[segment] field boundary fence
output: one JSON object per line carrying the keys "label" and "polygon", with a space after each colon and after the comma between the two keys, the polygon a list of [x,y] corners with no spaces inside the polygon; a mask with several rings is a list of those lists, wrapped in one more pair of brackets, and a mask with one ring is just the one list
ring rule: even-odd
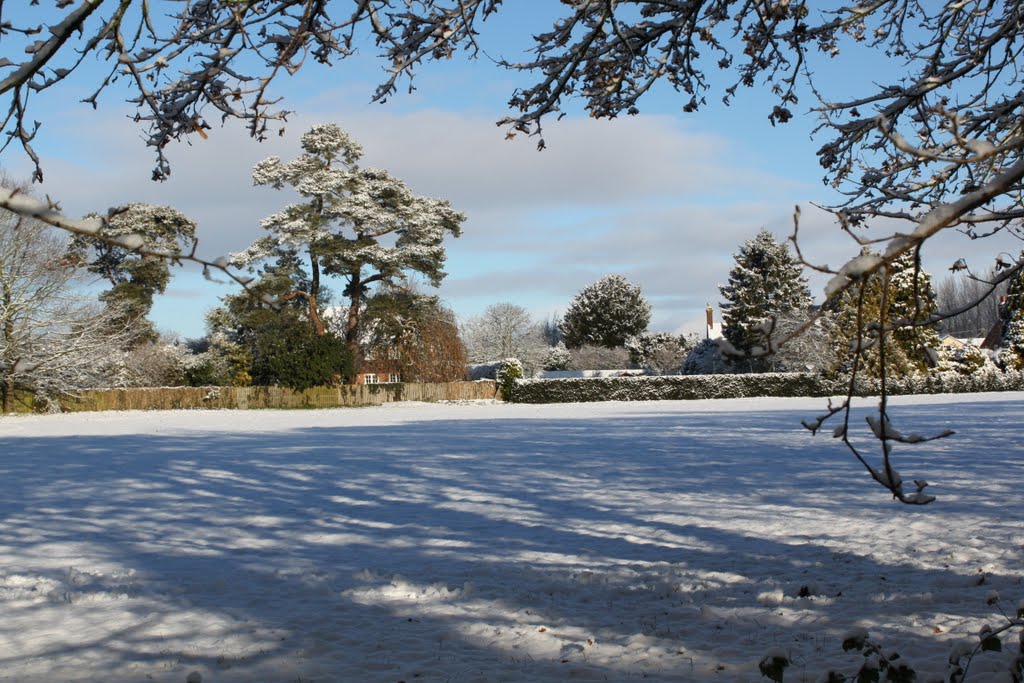
{"label": "field boundary fence", "polygon": [[211,409],[305,409],[370,406],[402,401],[432,402],[500,399],[493,380],[443,383],[407,383],[318,387],[297,391],[282,387],[255,386],[251,387],[178,387],[99,389],[84,390],[43,403],[39,398],[22,394],[15,403],[16,412],[45,412],[49,410],[70,412],[136,410]]}

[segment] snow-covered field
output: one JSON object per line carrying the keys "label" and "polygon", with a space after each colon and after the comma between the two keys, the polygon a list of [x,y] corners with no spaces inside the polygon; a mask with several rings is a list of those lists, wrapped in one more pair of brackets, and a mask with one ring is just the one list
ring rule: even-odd
{"label": "snow-covered field", "polygon": [[898,399],[904,431],[956,427],[958,436],[896,453],[905,478],[927,476],[939,501],[922,509],[899,506],[868,480],[847,452],[827,436],[811,437],[798,422],[821,411],[821,399],[789,399],[553,405],[397,404],[367,410],[113,413],[0,418],[0,681],[183,681],[193,671],[207,683],[237,681],[757,681],[760,656],[779,647],[794,659],[786,681],[815,680],[828,662],[845,662],[850,674],[858,657],[841,653],[840,638],[860,625],[923,671],[942,676],[950,643],[998,620],[985,598],[996,589],[1010,609],[1024,596],[1024,447],[1024,393]]}

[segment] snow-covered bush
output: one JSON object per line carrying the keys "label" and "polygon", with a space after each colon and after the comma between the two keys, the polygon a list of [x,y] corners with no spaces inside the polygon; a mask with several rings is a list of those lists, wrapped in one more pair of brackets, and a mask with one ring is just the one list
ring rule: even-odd
{"label": "snow-covered bush", "polygon": [[832,384],[816,375],[805,373],[751,373],[750,374],[589,378],[523,380],[516,383],[511,397],[514,402],[531,403],[554,403],[608,401],[672,400],[685,400],[771,396],[823,396],[832,394]]}
{"label": "snow-covered bush", "polygon": [[628,350],[622,347],[610,348],[593,345],[587,345],[572,350],[570,360],[566,369],[571,370],[598,370],[623,369],[632,367]]}
{"label": "snow-covered bush", "polygon": [[[969,375],[953,371],[911,375],[898,378],[890,378],[887,382],[887,389],[890,394],[896,395],[1017,391],[1024,389],[1024,371],[1000,371],[993,369],[987,370],[982,369]],[[876,379],[858,381],[857,394],[862,395],[878,395],[881,383]]]}
{"label": "snow-covered bush", "polygon": [[101,384],[102,388],[125,388],[178,386],[183,383],[186,369],[195,355],[185,346],[167,339],[163,339],[154,343],[145,343],[122,352],[115,365],[112,366],[108,382]]}
{"label": "snow-covered bush", "polygon": [[981,371],[996,371],[997,367],[992,359],[986,351],[972,344],[966,344],[957,348],[944,347],[939,350],[939,357],[938,370],[943,371],[951,371],[963,374],[971,374]]}
{"label": "snow-covered bush", "polygon": [[[833,379],[815,373],[748,373],[740,374],[552,379],[517,380],[512,391],[512,402],[535,403],[659,400],[688,400],[771,396],[790,397],[819,397],[845,394],[848,388],[846,379]],[[1024,371],[980,372],[969,375],[947,372],[914,375],[888,380],[887,389],[890,395],[1024,391]],[[853,392],[860,396],[878,396],[880,381],[873,378],[859,378]]]}
{"label": "snow-covered bush", "polygon": [[681,370],[682,364],[687,355],[688,350],[696,345],[696,339],[664,332],[658,333],[649,333],[645,332],[628,338],[624,346],[630,355],[631,362],[635,367],[640,367],[657,374],[678,374]]}
{"label": "snow-covered bush", "polygon": [[509,358],[502,361],[496,372],[496,380],[503,399],[507,401],[511,400],[512,393],[516,380],[524,378],[524,371],[522,363],[517,358]]}
{"label": "snow-covered bush", "polygon": [[709,339],[703,339],[698,342],[687,354],[682,364],[682,374],[687,375],[706,375],[727,373],[732,372],[727,361],[723,356],[717,341]]}
{"label": "snow-covered bush", "polygon": [[550,348],[543,364],[543,369],[551,371],[556,370],[568,370],[571,362],[572,355],[561,341],[555,346]]}

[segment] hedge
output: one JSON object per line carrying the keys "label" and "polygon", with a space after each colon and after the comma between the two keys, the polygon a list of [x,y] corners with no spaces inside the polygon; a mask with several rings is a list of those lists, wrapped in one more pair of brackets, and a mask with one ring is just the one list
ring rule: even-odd
{"label": "hedge", "polygon": [[[497,390],[495,381],[431,383],[407,383],[318,387],[297,391],[281,387],[180,387],[83,390],[58,399],[59,410],[65,412],[120,410],[215,409],[303,409],[368,406],[398,401],[447,401],[495,399]],[[39,401],[23,400],[15,406],[15,412],[29,412],[46,408]]]}
{"label": "hedge", "polygon": [[[516,381],[511,396],[511,402],[528,403],[563,403],[572,402],[717,399],[755,397],[819,397],[847,394],[848,382],[843,379],[831,379],[811,373],[752,373],[745,374],[553,379],[529,379]],[[888,393],[892,395],[1018,391],[1024,390],[1024,372],[978,372],[967,376],[953,372],[937,373],[893,379],[888,382]],[[880,387],[878,380],[862,380],[857,383],[855,394],[861,396],[878,395]]]}

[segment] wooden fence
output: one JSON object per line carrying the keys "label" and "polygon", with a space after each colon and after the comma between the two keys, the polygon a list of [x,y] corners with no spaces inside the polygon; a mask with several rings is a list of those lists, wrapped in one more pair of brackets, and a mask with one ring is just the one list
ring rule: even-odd
{"label": "wooden fence", "polygon": [[[493,399],[497,399],[495,381],[477,381],[428,384],[411,383],[366,385],[347,385],[335,387],[316,387],[299,392],[279,387],[180,387],[84,390],[60,400],[61,409],[67,412],[121,410],[198,409],[303,409],[369,406],[398,401],[422,401],[426,402]],[[28,401],[20,401],[16,407],[17,412],[33,410]]]}

